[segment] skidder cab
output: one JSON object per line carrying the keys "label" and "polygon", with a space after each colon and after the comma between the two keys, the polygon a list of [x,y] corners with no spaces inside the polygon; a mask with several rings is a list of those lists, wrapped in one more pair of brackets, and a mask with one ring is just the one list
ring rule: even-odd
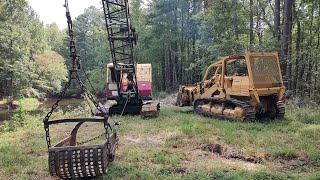
{"label": "skidder cab", "polygon": [[180,86],[177,101],[177,105],[182,106],[189,105],[193,105],[196,113],[209,116],[220,118],[252,121],[256,119],[256,117],[283,117],[285,113],[285,109],[282,100],[284,95],[285,89],[282,78],[280,68],[279,61],[277,53],[246,53],[244,54],[224,57],[219,61],[209,66],[202,81],[196,84],[190,85],[184,85]]}

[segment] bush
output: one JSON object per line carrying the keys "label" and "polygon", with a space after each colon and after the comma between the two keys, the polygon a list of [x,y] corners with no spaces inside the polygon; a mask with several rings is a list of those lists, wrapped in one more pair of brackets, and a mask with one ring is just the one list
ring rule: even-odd
{"label": "bush", "polygon": [[19,107],[19,112],[20,110],[25,111],[30,111],[38,109],[38,108],[40,104],[38,100],[39,99],[33,98],[21,98],[23,99],[19,99],[17,102],[17,103]]}
{"label": "bush", "polygon": [[161,91],[159,92],[154,92],[153,95],[154,98],[161,99],[166,98],[169,94],[167,92]]}
{"label": "bush", "polygon": [[159,95],[160,98],[166,98],[168,95],[168,93],[164,92],[160,92]]}
{"label": "bush", "polygon": [[11,120],[7,121],[5,121],[3,125],[0,128],[2,132],[11,132],[16,131],[20,128],[25,127],[37,127],[43,124],[42,123],[40,120],[40,117],[31,115],[27,112],[21,109],[19,109],[19,111],[15,114]]}

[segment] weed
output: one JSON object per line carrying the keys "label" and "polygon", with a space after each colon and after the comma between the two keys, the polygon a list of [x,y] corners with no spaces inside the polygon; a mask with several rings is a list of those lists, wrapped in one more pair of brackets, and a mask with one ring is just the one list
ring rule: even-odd
{"label": "weed", "polygon": [[292,160],[297,158],[298,157],[297,153],[292,150],[284,150],[286,151],[282,151],[274,152],[274,155],[272,155],[276,158],[279,158],[285,160]]}
{"label": "weed", "polygon": [[199,172],[193,175],[186,176],[184,179],[189,180],[199,179],[204,180],[279,180],[294,179],[292,178],[294,177],[282,175],[284,174],[265,172],[261,171],[257,172],[237,171],[231,171],[218,169],[210,172]]}
{"label": "weed", "polygon": [[153,154],[152,158],[152,162],[157,164],[168,165],[174,166],[178,165],[180,160],[182,159],[183,155],[179,153],[175,153],[164,150],[161,150],[161,151],[154,153]]}
{"label": "weed", "polygon": [[305,127],[300,130],[300,137],[302,138],[306,138],[311,139],[317,141],[320,136],[320,125],[312,125]]}
{"label": "weed", "polygon": [[186,167],[180,166],[181,165],[176,165],[174,166],[164,166],[160,169],[159,174],[160,176],[167,175],[165,176],[170,175],[183,175],[187,171]]}
{"label": "weed", "polygon": [[297,179],[293,177],[288,175],[289,176],[277,173],[263,172],[263,171],[261,172],[257,172],[252,174],[250,179],[257,180],[282,180]]}
{"label": "weed", "polygon": [[177,134],[173,135],[166,139],[165,143],[166,147],[173,148],[181,148],[187,146],[189,144],[187,140],[186,141],[187,137],[187,136],[183,134]]}

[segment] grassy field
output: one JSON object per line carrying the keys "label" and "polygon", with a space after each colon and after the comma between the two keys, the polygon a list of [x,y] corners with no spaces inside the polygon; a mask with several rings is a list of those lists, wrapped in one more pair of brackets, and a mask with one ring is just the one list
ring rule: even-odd
{"label": "grassy field", "polygon": [[[320,108],[287,106],[287,113],[285,119],[265,120],[261,122],[248,123],[225,121],[203,117],[194,114],[190,108],[180,108],[163,104],[159,118],[147,120],[137,117],[112,117],[113,120],[120,122],[120,140],[116,159],[109,168],[109,173],[103,179],[245,179],[320,179]],[[32,116],[20,111],[14,118],[16,123],[10,122],[1,127],[0,142],[0,179],[52,179],[47,172],[47,151],[41,119],[44,115]],[[96,124],[89,124],[81,129],[80,139],[85,139],[89,136],[94,136],[102,131],[102,125]],[[51,131],[55,141],[67,134],[70,129],[70,125],[53,127]],[[76,114],[80,116],[84,114],[83,109],[79,108],[70,113],[58,112],[53,118],[64,116],[70,117]]]}

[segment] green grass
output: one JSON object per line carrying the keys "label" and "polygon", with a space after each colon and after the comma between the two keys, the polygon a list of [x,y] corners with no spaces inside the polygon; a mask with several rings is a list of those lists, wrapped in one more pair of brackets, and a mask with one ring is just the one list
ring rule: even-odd
{"label": "green grass", "polygon": [[[236,122],[219,120],[195,115],[190,108],[182,108],[170,106],[163,106],[159,117],[155,119],[143,119],[138,116],[113,117],[112,119],[120,122],[120,142],[116,159],[110,167],[109,172],[103,179],[226,179],[320,179],[320,162],[320,111],[316,108],[299,108],[295,106],[288,106],[285,119],[265,120],[258,122]],[[15,118],[15,122],[22,122],[10,130],[9,124],[2,126],[0,136],[0,176],[11,179],[32,179],[48,177],[47,152],[41,115],[35,117],[23,112]],[[257,164],[214,156],[210,152],[200,151],[199,147],[208,144],[220,144],[225,147],[232,149],[245,156],[255,156],[262,159],[261,163]],[[85,108],[79,108],[67,113],[59,111],[54,118],[84,115]],[[57,135],[53,140],[57,139],[68,132],[62,125],[53,128],[51,132]],[[99,130],[99,125],[88,126],[87,132],[94,132]],[[299,166],[300,160],[305,164]]]}

